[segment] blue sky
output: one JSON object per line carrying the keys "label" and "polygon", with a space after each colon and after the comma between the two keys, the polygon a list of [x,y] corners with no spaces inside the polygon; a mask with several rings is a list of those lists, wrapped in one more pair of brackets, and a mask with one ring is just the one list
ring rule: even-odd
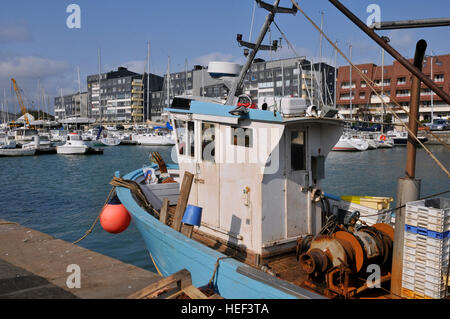
{"label": "blue sky", "polygon": [[[26,93],[27,100],[37,100],[37,79],[53,99],[62,88],[64,95],[78,90],[76,66],[80,67],[83,90],[86,86],[86,75],[98,73],[98,48],[102,49],[102,71],[109,71],[120,66],[127,66],[134,71],[142,73],[146,64],[147,41],[151,41],[151,72],[162,75],[167,71],[167,57],[171,55],[171,71],[183,71],[186,58],[190,69],[195,64],[207,65],[208,61],[217,60],[244,62],[243,49],[237,46],[236,33],[242,33],[245,41],[249,39],[254,2],[250,0],[174,0],[170,1],[142,0],[121,1],[117,0],[43,0],[35,1],[16,0],[0,2],[0,89],[6,88],[11,110],[16,110],[16,100],[11,98],[10,78],[14,76]],[[337,40],[341,49],[348,54],[348,43],[353,45],[353,59],[356,63],[371,62],[381,64],[381,49],[326,0],[306,0],[297,2],[320,25],[320,11],[324,11],[324,29],[331,39]],[[426,2],[415,0],[341,0],[345,5],[365,22],[369,15],[366,11],[368,5],[374,3],[380,5],[382,21],[445,17],[450,11],[450,2],[445,0],[430,0]],[[415,44],[421,37],[427,40],[429,49],[436,54],[450,54],[450,27],[377,32],[391,37],[391,44],[407,57],[413,57]],[[319,35],[299,12],[297,16],[278,14],[276,21],[300,55],[317,60],[319,56]],[[81,29],[69,29],[66,25],[66,8],[71,2],[81,6]],[[259,31],[267,14],[265,10],[257,8],[253,28],[253,41]],[[277,59],[296,56],[284,43],[283,48],[271,57],[266,54],[259,57]],[[330,46],[324,42],[322,57],[328,61],[334,61],[334,53]],[[281,37],[277,30],[272,27],[272,39]],[[281,5],[291,7],[291,0],[281,0]],[[392,60],[387,54],[385,62],[391,64]],[[344,59],[339,57],[338,65],[345,64]]]}

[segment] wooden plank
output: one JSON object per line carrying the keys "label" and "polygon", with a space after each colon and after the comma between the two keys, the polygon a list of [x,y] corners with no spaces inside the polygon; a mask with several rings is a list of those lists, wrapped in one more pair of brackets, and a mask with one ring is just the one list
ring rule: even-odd
{"label": "wooden plank", "polygon": [[162,279],[157,282],[142,289],[130,295],[127,299],[143,299],[149,296],[153,293],[168,286],[172,284],[177,283],[177,285],[181,290],[191,285],[192,284],[191,275],[189,271],[184,269],[172,275]]}
{"label": "wooden plank", "polygon": [[217,294],[215,294],[211,296],[206,299],[224,299],[224,298]]}
{"label": "wooden plank", "polygon": [[192,285],[186,287],[182,290],[186,295],[192,299],[207,299],[207,296],[204,294],[198,289]]}
{"label": "wooden plank", "polygon": [[194,177],[192,173],[186,171],[184,174],[183,180],[180,191],[172,227],[174,229],[177,231],[181,231],[181,221],[185,212],[189,197]]}
{"label": "wooden plank", "polygon": [[192,238],[192,237],[194,226],[186,224],[183,223],[181,227],[181,233],[188,237],[188,238]]}
{"label": "wooden plank", "polygon": [[167,183],[165,184],[151,184],[147,185],[147,187],[153,190],[160,189],[177,189],[178,191],[180,190],[180,186],[179,183]]}
{"label": "wooden plank", "polygon": [[165,224],[167,225],[168,217],[169,217],[168,212],[169,204],[169,200],[166,196],[163,201],[163,205],[160,212],[160,221]]}

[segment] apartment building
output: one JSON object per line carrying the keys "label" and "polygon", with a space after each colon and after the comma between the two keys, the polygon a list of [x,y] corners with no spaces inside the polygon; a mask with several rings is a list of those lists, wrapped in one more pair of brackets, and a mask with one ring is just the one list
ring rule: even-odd
{"label": "apartment building", "polygon": [[140,123],[148,119],[151,107],[151,103],[147,103],[147,81],[149,77],[149,86],[150,92],[162,90],[163,78],[153,74],[144,74],[144,75],[133,72],[123,67],[119,67],[117,71],[113,71],[98,75],[91,75],[87,77],[89,117],[93,118],[99,122],[136,123]]}
{"label": "apartment building", "polygon": [[68,118],[78,117],[79,118],[86,118],[88,115],[88,92],[83,92],[81,93],[75,93],[63,96],[55,97],[54,104],[55,120],[58,121]]}
{"label": "apartment building", "polygon": [[[349,66],[343,66],[338,69],[337,92],[337,104],[341,113],[347,118],[371,119],[369,118],[381,119],[384,112],[382,101],[372,90],[368,84],[357,70],[353,69],[351,80]],[[404,110],[409,111],[410,100],[412,81],[412,74],[398,62],[394,61],[392,65],[380,66],[373,64],[362,64],[355,66],[367,77],[375,84],[375,89],[389,107],[393,107],[402,120],[407,120],[407,115]],[[441,89],[450,94],[450,54],[448,55],[432,56],[426,56],[424,60],[423,69],[424,74],[428,75]],[[421,87],[419,113],[420,111],[420,120],[429,120],[436,117],[444,117],[450,115],[450,106],[423,84]],[[402,107],[397,107],[396,102]],[[412,59],[408,60],[412,63]]]}

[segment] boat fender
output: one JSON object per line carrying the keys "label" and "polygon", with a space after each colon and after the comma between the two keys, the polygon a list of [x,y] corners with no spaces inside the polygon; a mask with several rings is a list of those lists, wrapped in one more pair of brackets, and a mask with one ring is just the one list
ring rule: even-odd
{"label": "boat fender", "polygon": [[380,138],[381,141],[386,141],[386,136],[385,135],[381,135]]}
{"label": "boat fender", "polygon": [[126,230],[129,225],[131,220],[131,216],[125,207],[120,201],[116,195],[106,204],[100,216],[100,222],[103,229],[108,232],[114,234],[118,234]]}

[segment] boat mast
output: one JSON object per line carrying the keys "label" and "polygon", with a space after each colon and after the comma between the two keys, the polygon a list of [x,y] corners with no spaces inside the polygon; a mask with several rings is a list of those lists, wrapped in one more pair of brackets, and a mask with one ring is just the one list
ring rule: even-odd
{"label": "boat mast", "polygon": [[170,108],[170,56],[168,56],[167,76],[166,84],[167,96],[167,107]]}
{"label": "boat mast", "polygon": [[[350,80],[350,99],[350,118],[352,121],[353,117],[353,113],[352,96],[352,66],[351,64],[349,65],[350,71],[350,76],[349,74]],[[350,53],[350,62],[352,59],[352,46],[350,43],[349,47]]]}
{"label": "boat mast", "polygon": [[[337,100],[336,102],[337,94],[337,60],[337,55],[338,53],[336,49],[335,50],[335,61],[334,78],[334,108],[338,107],[337,106]],[[338,43],[336,40],[336,48]]]}
{"label": "boat mast", "polygon": [[259,50],[276,50],[279,43],[275,40],[273,44],[274,45],[266,46],[261,45],[270,26],[274,19],[276,13],[289,13],[294,14],[298,11],[293,5],[292,9],[290,8],[285,8],[279,7],[280,0],[275,0],[274,4],[270,5],[260,0],[255,0],[261,7],[269,11],[269,13],[257,39],[256,43],[250,43],[242,41],[242,35],[238,35],[238,41],[240,45],[245,46],[251,49],[245,64],[241,70],[239,77],[235,80],[230,90],[229,94],[225,103],[227,105],[235,105],[236,95],[240,91],[246,75],[256,55]]}
{"label": "boat mast", "polygon": [[150,41],[148,41],[148,45],[147,64],[147,73],[148,71],[147,78],[147,119],[151,121],[152,120],[150,106]]}
{"label": "boat mast", "polygon": [[[81,98],[81,86],[80,73],[80,69],[78,65],[77,67],[78,82],[79,94],[80,110],[80,116],[81,114],[82,103]],[[75,111],[74,113],[76,113],[76,108]]]}

